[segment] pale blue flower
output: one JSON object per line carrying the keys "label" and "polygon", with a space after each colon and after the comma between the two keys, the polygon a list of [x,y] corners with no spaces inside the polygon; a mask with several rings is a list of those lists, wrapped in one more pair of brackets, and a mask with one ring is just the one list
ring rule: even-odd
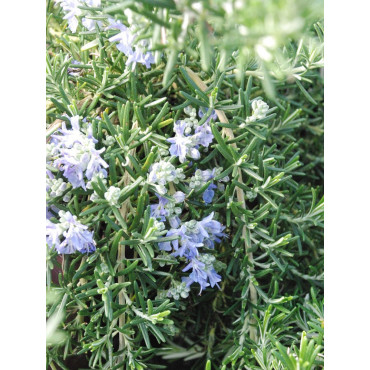
{"label": "pale blue flower", "polygon": [[205,266],[202,270],[206,273],[210,283],[211,287],[214,287],[214,285],[217,285],[219,289],[219,287],[217,283],[221,281],[221,277],[216,271],[213,265],[216,261],[216,259],[213,255],[209,254],[200,254],[198,258]]}
{"label": "pale blue flower", "polygon": [[199,255],[198,249],[204,244],[195,242],[190,236],[186,234],[186,229],[183,224],[180,228],[176,229],[172,229],[167,232],[166,237],[174,236],[178,236],[180,238],[167,242],[162,242],[158,244],[160,250],[170,251],[174,251],[173,256],[185,257],[190,260],[190,259],[194,258]]}
{"label": "pale blue flower", "polygon": [[160,201],[156,204],[154,204],[150,205],[151,209],[151,217],[158,219],[161,221],[165,221],[169,213],[167,209],[165,209],[165,205],[170,201],[168,199],[156,194],[159,200]]}
{"label": "pale blue flower", "polygon": [[137,62],[146,66],[146,68],[150,68],[151,66],[155,61],[153,54],[150,52],[145,52],[142,50],[136,47],[136,50],[129,53],[127,61],[127,65],[131,65],[133,71],[135,69]]}
{"label": "pale blue flower", "polygon": [[169,150],[171,155],[179,157],[179,161],[182,163],[184,162],[187,156],[194,159],[200,159],[200,153],[197,147],[199,143],[198,142],[198,137],[194,136],[185,136],[184,131],[186,127],[186,121],[177,121],[174,125],[173,131],[177,134],[173,138],[169,138],[166,140],[172,144]]}
{"label": "pale blue flower", "polygon": [[201,288],[199,294],[209,285],[213,288],[215,285],[220,288],[218,284],[221,280],[221,276],[217,273],[213,266],[213,262],[215,261],[215,257],[207,254],[200,254],[197,258],[193,258],[190,262],[182,271],[186,272],[192,268],[192,271],[188,277],[183,277],[182,280],[188,287],[195,282],[199,284]]}
{"label": "pale blue flower", "polygon": [[123,53],[128,57],[133,53],[132,44],[135,39],[135,37],[126,26],[122,25],[121,28],[121,32],[109,38],[110,43],[111,42],[115,42],[116,44],[117,49]]}
{"label": "pale blue flower", "polygon": [[149,207],[151,207],[151,217],[158,219],[163,222],[167,219],[170,224],[171,228],[175,229],[179,227],[181,222],[179,216],[183,210],[175,205],[183,202],[185,198],[185,194],[179,190],[172,195],[173,201],[158,194],[156,194],[159,200],[158,204],[153,204]]}
{"label": "pale blue flower", "polygon": [[222,280],[220,275],[218,274],[217,273],[214,268],[210,268],[212,269],[206,269],[204,270],[206,273],[209,281],[212,288],[216,285],[219,289],[218,281],[219,282]]}
{"label": "pale blue flower", "polygon": [[[209,123],[211,119],[214,121],[216,121],[217,117],[217,114],[215,110],[213,110],[210,116],[207,118],[206,123]],[[208,111],[208,108],[203,107],[199,109],[198,114],[201,119]]]}
{"label": "pale blue flower", "polygon": [[203,235],[208,234],[204,238],[202,242],[204,243],[206,247],[213,249],[214,248],[214,244],[215,242],[220,243],[221,241],[220,237],[225,237],[226,235],[223,231],[225,228],[221,223],[215,220],[213,220],[214,212],[211,213],[211,214],[206,217],[198,223],[199,228],[202,229],[201,234]]}
{"label": "pale blue flower", "polygon": [[205,124],[196,127],[195,130],[195,136],[196,134],[198,144],[203,145],[201,146],[208,147],[212,142],[214,137],[212,133],[211,129],[208,123],[203,123]]}
{"label": "pale blue flower", "polygon": [[175,229],[179,227],[181,222],[178,216],[181,212],[181,209],[175,206],[174,202],[169,201],[167,198],[163,197],[156,193],[156,195],[160,201],[156,204],[150,205],[151,209],[151,217],[158,219],[163,222],[167,219],[171,226],[171,228]]}
{"label": "pale blue flower", "polygon": [[[162,242],[158,243],[159,250],[170,251],[172,250],[172,246],[175,250],[177,250],[179,245],[179,241],[180,240],[176,239],[169,242]],[[166,237],[174,236],[175,235],[180,236],[180,238],[183,237],[182,231],[179,229],[172,229],[167,232]]]}
{"label": "pale blue flower", "polygon": [[175,199],[176,204],[177,203],[181,203],[184,202],[185,198],[185,193],[181,192],[182,191],[178,191],[176,192],[171,196]]}
{"label": "pale blue flower", "polygon": [[212,183],[211,183],[205,191],[202,196],[203,199],[206,204],[207,204],[211,203],[215,194],[214,190],[212,190],[218,187]]}
{"label": "pale blue flower", "polygon": [[87,154],[79,161],[75,161],[73,158],[62,152],[62,157],[58,159],[54,162],[59,169],[63,171],[63,176],[71,183],[73,188],[81,187],[86,190],[86,187],[84,177],[84,170],[85,164],[89,158]]}
{"label": "pale blue flower", "polygon": [[101,158],[100,154],[104,152],[106,148],[103,148],[99,150],[91,150],[90,155],[90,159],[86,169],[86,170],[85,174],[88,180],[92,179],[93,175],[96,173],[101,173],[106,177],[108,172],[104,169],[108,167],[108,164]]}
{"label": "pale blue flower", "polygon": [[[61,232],[60,228],[58,228],[57,224],[52,223],[47,217],[46,222],[46,244],[47,244],[49,248],[55,247],[56,249],[59,248],[60,243],[60,239],[59,239]],[[53,217],[53,215],[50,216]],[[48,213],[48,208],[47,211]]]}
{"label": "pale blue flower", "polygon": [[97,25],[100,28],[102,28],[103,24],[101,21],[96,21],[98,20],[91,19],[84,17],[83,19],[82,17],[82,22],[83,26],[89,30],[90,31],[94,31],[96,28]]}
{"label": "pale blue flower", "polygon": [[80,0],[55,0],[56,3],[60,3],[61,6],[63,10],[66,14],[63,18],[68,20],[68,26],[72,33],[75,33],[78,25],[78,18],[76,18],[82,14],[82,13],[81,9],[77,8],[81,5]]}
{"label": "pale blue flower", "polygon": [[54,245],[59,254],[71,254],[77,251],[81,253],[93,253],[96,249],[96,244],[93,238],[93,232],[87,231],[88,227],[78,222],[76,216],[73,216],[70,212],[66,212],[60,211],[59,214],[60,218],[60,222],[57,226],[62,233],[58,236],[63,236],[64,240],[59,244],[57,243]]}
{"label": "pale blue flower", "polygon": [[120,20],[116,20],[112,18],[108,18],[109,26],[108,26],[105,28],[106,30],[111,29],[117,29],[121,31],[125,31],[127,28]]}
{"label": "pale blue flower", "polygon": [[[78,25],[78,17],[82,14],[82,10],[78,7],[81,6],[100,7],[101,1],[99,0],[55,0],[55,2],[60,4],[63,10],[66,14],[63,19],[68,19],[68,26],[72,33],[76,32]],[[95,27],[96,21],[84,18],[83,23],[85,27],[92,31]]]}
{"label": "pale blue flower", "polygon": [[189,260],[196,258],[199,254],[198,248],[202,248],[204,244],[195,242],[192,238],[182,233],[180,241],[180,244],[177,249],[175,248],[174,247],[175,250],[173,254],[174,257],[178,256],[181,257],[185,257]]}
{"label": "pale blue flower", "polygon": [[59,151],[59,156],[54,162],[54,167],[59,168],[74,188],[81,187],[86,190],[85,177],[89,180],[95,175],[93,174],[102,173],[105,178],[107,174],[105,169],[109,165],[101,158],[100,154],[104,152],[105,148],[99,150],[95,149],[95,144],[97,141],[92,135],[92,129],[90,124],[88,127],[87,134],[84,134],[80,131],[78,115],[70,118],[72,130],[67,130],[66,127],[65,122],[62,123],[62,129],[58,131],[63,135],[53,135],[53,137],[57,142],[57,148]]}
{"label": "pale blue flower", "polygon": [[153,54],[150,52],[146,51],[148,45],[143,39],[138,43],[134,44],[137,37],[136,33],[132,32],[132,30],[124,25],[120,21],[116,21],[113,19],[108,19],[110,25],[105,29],[117,29],[121,32],[109,38],[109,42],[115,42],[117,49],[125,54],[128,58],[126,62],[127,65],[131,65],[133,71],[135,68],[137,63],[144,64],[148,69],[155,62]]}
{"label": "pale blue flower", "polygon": [[190,269],[192,269],[192,271],[187,278],[183,278],[183,280],[182,281],[186,283],[186,286],[189,286],[195,282],[199,284],[201,288],[199,294],[201,294],[202,290],[206,288],[206,287],[210,285],[207,281],[208,275],[207,277],[207,273],[204,271],[205,265],[205,264],[201,262],[194,258],[190,262],[182,271],[185,272],[189,270]]}
{"label": "pale blue flower", "polygon": [[214,243],[221,243],[221,237],[227,236],[223,231],[225,227],[220,222],[213,220],[214,212],[212,213],[199,222],[192,220],[184,223],[177,229],[171,229],[166,236],[178,235],[180,239],[169,242],[159,243],[160,249],[170,251],[172,245],[174,252],[182,250],[175,255],[185,256],[190,259],[198,255],[197,249],[203,246],[214,249]]}

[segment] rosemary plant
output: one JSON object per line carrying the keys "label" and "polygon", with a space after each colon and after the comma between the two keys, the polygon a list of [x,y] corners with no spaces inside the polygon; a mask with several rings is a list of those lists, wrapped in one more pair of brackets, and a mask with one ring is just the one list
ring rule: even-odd
{"label": "rosemary plant", "polygon": [[46,249],[47,317],[47,366],[51,369],[312,369],[323,367],[324,312],[323,303],[323,40],[322,3],[318,1],[267,1],[93,0],[58,0],[47,2],[47,157],[47,245]]}

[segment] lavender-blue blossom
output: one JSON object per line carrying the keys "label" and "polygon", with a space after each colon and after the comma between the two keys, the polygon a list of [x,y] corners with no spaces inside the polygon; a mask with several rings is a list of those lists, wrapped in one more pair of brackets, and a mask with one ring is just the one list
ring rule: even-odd
{"label": "lavender-blue blossom", "polygon": [[59,225],[52,222],[47,218],[46,221],[46,244],[47,244],[49,248],[56,247],[54,248],[58,249],[60,244],[60,240],[59,238],[62,232],[62,230],[57,226]]}
{"label": "lavender-blue blossom", "polygon": [[192,285],[191,284],[195,282],[199,284],[201,288],[199,293],[201,293],[203,289],[210,285],[207,281],[208,276],[207,275],[207,274],[204,270],[205,266],[206,265],[195,258],[190,261],[190,263],[181,271],[185,272],[189,270],[190,269],[192,269],[192,271],[187,278],[183,278],[183,282],[185,282],[187,287],[188,286]]}
{"label": "lavender-blue blossom", "polygon": [[183,202],[185,198],[185,194],[179,191],[172,195],[173,200],[160,196],[162,195],[156,194],[158,198],[158,203],[151,205],[151,217],[158,219],[162,221],[168,220],[171,226],[171,227],[175,229],[179,227],[181,221],[178,216],[181,214],[181,208],[176,206],[176,204]]}
{"label": "lavender-blue blossom", "polygon": [[180,237],[181,235],[180,243],[177,249],[173,248],[176,250],[172,253],[174,257],[180,256],[178,257],[185,257],[189,260],[196,258],[199,254],[198,248],[199,248],[203,247],[203,243],[199,242],[195,242],[192,238],[182,232],[184,231],[180,229]]}
{"label": "lavender-blue blossom", "polygon": [[54,167],[59,168],[74,188],[81,187],[86,190],[85,177],[89,180],[93,178],[93,174],[102,173],[105,178],[108,175],[105,169],[109,166],[100,156],[105,150],[105,148],[98,150],[94,147],[97,141],[92,135],[91,125],[88,126],[86,135],[80,131],[79,120],[79,116],[74,116],[70,118],[72,129],[70,130],[66,129],[65,121],[62,124],[62,129],[58,131],[63,135],[56,134],[52,136],[57,142],[57,148],[59,152],[59,156],[54,162]]}
{"label": "lavender-blue blossom", "polygon": [[198,221],[198,225],[201,230],[201,234],[203,235],[207,234],[203,240],[204,245],[209,248],[213,249],[214,247],[214,242],[219,243],[221,242],[221,238],[226,236],[226,234],[222,232],[225,228],[221,223],[215,220],[213,220],[214,212],[212,212],[212,213],[203,219],[199,222]]}
{"label": "lavender-blue blossom", "polygon": [[171,143],[170,154],[179,157],[180,162],[183,163],[187,157],[194,159],[200,159],[199,146],[208,147],[212,142],[214,137],[212,133],[211,128],[208,121],[200,125],[196,117],[196,110],[189,106],[184,109],[184,113],[189,116],[182,120],[178,120],[174,125],[173,130],[175,132],[175,136],[166,140]]}
{"label": "lavender-blue blossom", "polygon": [[[208,169],[203,171],[199,169],[196,170],[194,174],[190,179],[189,183],[189,187],[192,189],[198,190],[204,186],[208,181],[213,179],[217,176],[222,172],[222,167],[216,167],[211,170]],[[210,183],[209,185],[203,194],[202,198],[206,204],[211,203],[215,194],[214,189],[219,188],[220,191],[223,191],[224,185],[220,183],[229,181],[229,178],[226,176],[217,180],[218,185],[214,184],[214,182]]]}
{"label": "lavender-blue blossom", "polygon": [[[63,11],[67,14],[62,18],[68,20],[68,26],[72,33],[76,32],[78,25],[78,17],[82,15],[82,11],[79,7],[81,6],[98,7],[101,5],[101,0],[55,0],[55,3],[60,3]],[[93,20],[87,18],[83,18],[82,21],[83,25],[90,31],[94,30],[97,23],[101,25],[100,21],[97,22]]]}
{"label": "lavender-blue blossom", "polygon": [[[205,122],[208,123],[209,123],[211,119],[214,121],[217,119],[217,114],[215,110],[212,110],[212,112],[210,116],[209,116]],[[201,119],[208,111],[208,108],[203,107],[199,109],[198,114]],[[204,110],[205,112],[202,111]]]}
{"label": "lavender-blue blossom", "polygon": [[221,242],[221,237],[227,236],[223,232],[224,226],[216,220],[213,220],[214,214],[213,211],[211,214],[199,221],[192,220],[184,223],[177,229],[172,229],[167,232],[166,236],[177,236],[178,238],[172,241],[159,243],[159,249],[170,252],[173,251],[172,255],[175,257],[185,257],[189,264],[182,270],[185,272],[192,269],[188,277],[183,277],[183,282],[188,286],[195,282],[199,284],[201,288],[200,292],[208,286],[218,285],[221,280],[221,276],[216,271],[213,266],[215,260],[214,256],[203,253],[199,253],[199,248],[214,248],[214,244]]}
{"label": "lavender-blue blossom", "polygon": [[206,204],[207,204],[211,203],[215,194],[214,190],[212,190],[218,187],[212,183],[211,183],[205,191],[202,196],[202,198]]}
{"label": "lavender-blue blossom", "polygon": [[192,269],[192,271],[188,277],[183,277],[182,280],[188,287],[195,282],[199,284],[201,288],[199,294],[208,286],[214,287],[215,285],[219,288],[218,282],[221,282],[221,277],[216,271],[213,265],[216,261],[214,256],[207,254],[200,254],[197,258],[192,259],[190,262],[183,270],[185,272]]}
{"label": "lavender-blue blossom", "polygon": [[158,219],[161,221],[165,221],[169,213],[165,206],[169,201],[167,198],[163,197],[158,194],[156,194],[159,200],[158,203],[157,203],[150,205],[151,209],[151,217]]}
{"label": "lavender-blue blossom", "polygon": [[175,199],[176,204],[177,203],[181,203],[184,202],[186,195],[182,191],[178,191],[176,192],[171,196]]}
{"label": "lavender-blue blossom", "polygon": [[175,137],[166,139],[171,145],[169,150],[171,155],[179,157],[179,162],[183,163],[188,155],[192,159],[200,159],[200,153],[198,149],[199,141],[199,136],[194,135],[190,135],[186,136],[184,132],[186,125],[186,121],[177,121],[174,125],[173,131],[175,132]]}
{"label": "lavender-blue blossom", "polygon": [[76,18],[82,14],[81,8],[80,10],[79,7],[81,5],[80,0],[55,0],[56,3],[60,3],[61,6],[66,15],[62,18],[68,20],[68,26],[72,33],[75,33],[78,25],[78,18]]}
{"label": "lavender-blue blossom", "polygon": [[168,242],[159,243],[159,249],[169,251],[173,248],[176,253],[183,245],[184,254],[181,251],[181,255],[190,258],[194,257],[199,253],[193,249],[203,246],[214,249],[214,243],[221,243],[221,237],[227,236],[223,231],[225,227],[220,222],[213,220],[214,212],[211,213],[211,214],[199,221],[192,220],[184,223],[177,229],[173,229],[169,230],[166,236],[179,235],[179,240],[175,240]]}
{"label": "lavender-blue blossom", "polygon": [[135,69],[137,62],[146,66],[146,68],[150,68],[151,64],[153,64],[155,61],[153,54],[150,52],[146,52],[138,47],[136,47],[135,51],[133,51],[128,55],[127,64],[131,66],[133,71]]}
{"label": "lavender-blue blossom", "polygon": [[217,262],[215,257],[213,255],[209,254],[200,254],[198,258],[205,266],[203,270],[207,275],[208,279],[212,288],[216,285],[219,289],[218,281],[219,283],[221,281],[221,277],[216,271],[213,265]]}
{"label": "lavender-blue blossom", "polygon": [[144,64],[148,69],[155,62],[153,54],[147,50],[149,45],[146,40],[141,40],[135,44],[135,41],[138,35],[131,30],[131,28],[127,27],[119,21],[109,18],[109,26],[106,27],[106,29],[117,29],[121,32],[109,38],[109,41],[116,43],[117,49],[125,54],[128,58],[126,64],[131,66],[132,70],[134,70],[137,63]]}
{"label": "lavender-blue blossom", "polygon": [[197,126],[195,128],[195,133],[196,139],[199,145],[201,145],[205,147],[208,147],[212,142],[214,137],[212,133],[211,129],[208,123],[204,123],[203,125]]}
{"label": "lavender-blue blossom", "polygon": [[[59,254],[71,254],[76,252],[85,253],[93,253],[96,249],[96,244],[93,238],[93,232],[88,231],[86,226],[78,222],[77,218],[69,212],[59,211],[60,223],[54,224],[49,220],[46,221],[46,242],[49,247],[53,247],[57,250]],[[65,238],[61,241],[59,238]]]}

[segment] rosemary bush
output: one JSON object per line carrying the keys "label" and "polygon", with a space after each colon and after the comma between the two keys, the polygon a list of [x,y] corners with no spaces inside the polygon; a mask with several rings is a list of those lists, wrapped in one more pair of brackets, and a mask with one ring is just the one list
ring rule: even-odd
{"label": "rosemary bush", "polygon": [[47,2],[47,250],[47,367],[53,369],[312,369],[323,367],[324,312],[323,305],[323,40],[322,3],[318,1],[276,0],[258,1],[102,0],[59,0]]}

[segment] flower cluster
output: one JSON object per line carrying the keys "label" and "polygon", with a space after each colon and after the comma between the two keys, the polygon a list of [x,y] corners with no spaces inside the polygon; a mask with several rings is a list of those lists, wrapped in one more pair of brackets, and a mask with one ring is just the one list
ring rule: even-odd
{"label": "flower cluster", "polygon": [[[63,10],[66,14],[63,19],[68,19],[68,26],[72,33],[76,32],[78,25],[78,17],[82,15],[82,11],[79,7],[81,6],[98,7],[101,5],[101,0],[55,0],[55,2],[60,4]],[[84,27],[85,27],[90,31],[94,30],[97,24],[101,27],[101,22],[99,21],[97,22],[94,20],[83,17],[81,21]]]}
{"label": "flower cluster", "polygon": [[[188,194],[204,189],[202,196],[205,206],[212,202],[217,188],[222,192],[225,186],[221,183],[229,180],[228,176],[215,180],[224,170],[220,167],[202,170],[197,168],[190,178],[186,179],[182,168],[176,169],[167,159],[160,160],[152,165],[148,175],[148,183],[155,186],[158,201],[151,204],[151,217],[163,222],[168,222],[171,228],[165,235],[172,241],[159,242],[158,246],[162,253],[171,252],[170,256],[185,259],[188,265],[181,271],[185,272],[189,271],[189,275],[182,278],[182,283],[176,284],[167,292],[167,296],[177,299],[187,297],[190,285],[197,282],[200,286],[200,292],[208,286],[215,287],[221,280],[221,276],[216,272],[223,267],[206,250],[214,249],[216,243],[220,243],[222,238],[227,235],[223,232],[225,227],[219,222],[214,219],[214,211],[200,221],[194,220],[183,222],[180,218],[185,204],[185,200],[187,196],[184,192],[176,190],[173,184],[181,183],[181,187]],[[213,140],[210,124],[211,119],[215,120],[217,116],[214,111],[210,114],[200,109],[198,113],[201,119],[207,113],[207,119],[203,118],[201,125],[196,117],[196,110],[188,106],[183,112],[189,117],[178,121],[174,125],[175,137],[166,139],[172,144],[168,152],[173,156],[177,156],[180,162],[184,162],[186,157],[200,159],[200,146],[207,147]],[[161,157],[167,153],[160,153]],[[169,183],[169,190],[166,188]]]}
{"label": "flower cluster", "polygon": [[212,265],[214,261],[210,258],[206,259],[207,254],[200,254],[198,248],[205,248],[214,249],[215,243],[220,243],[222,237],[227,236],[223,232],[224,228],[219,221],[213,220],[214,214],[213,212],[200,221],[192,220],[184,223],[177,228],[169,230],[166,235],[167,237],[174,236],[180,237],[169,242],[162,242],[158,244],[160,250],[173,251],[173,256],[178,257],[185,257],[189,263],[182,271],[192,270],[188,277],[184,277],[183,281],[188,286],[195,282],[199,284],[201,288],[200,292],[208,286],[214,287],[221,279]]}
{"label": "flower cluster", "polygon": [[[46,184],[46,199],[47,201],[53,198],[60,196],[67,190],[68,184],[61,178],[56,179],[54,175],[53,175],[51,171],[47,170],[46,173],[47,173]],[[70,194],[66,194],[63,199],[63,201],[68,202],[70,199]]]}
{"label": "flower cluster", "polygon": [[[85,253],[93,253],[96,249],[96,244],[93,238],[93,232],[88,231],[86,226],[78,222],[77,218],[69,212],[59,211],[59,224],[53,224],[50,220],[46,219],[46,243],[50,248],[54,247],[58,252],[60,254],[71,254],[76,252]],[[64,238],[62,242],[60,238]]]}
{"label": "flower cluster", "polygon": [[218,282],[222,281],[221,280],[221,276],[215,271],[214,264],[216,260],[214,256],[209,254],[200,254],[198,259],[192,259],[188,266],[187,266],[182,270],[187,272],[191,267],[192,272],[189,276],[182,279],[186,286],[190,286],[194,282],[200,283],[201,290],[206,288],[207,286],[211,285],[211,288],[215,286],[219,287]]}
{"label": "flower cluster", "polygon": [[106,29],[116,29],[120,32],[109,38],[109,42],[115,42],[118,50],[125,54],[128,58],[126,64],[128,65],[132,65],[132,69],[134,69],[137,63],[144,64],[148,69],[154,62],[154,57],[152,53],[146,51],[150,46],[147,40],[141,40],[135,43],[138,36],[138,34],[133,32],[132,27],[127,27],[120,21],[115,20],[110,18],[108,20],[110,24]]}
{"label": "flower cluster", "polygon": [[86,190],[85,177],[90,181],[95,174],[100,173],[105,177],[108,175],[105,169],[109,165],[101,158],[100,154],[104,152],[105,148],[98,150],[94,147],[97,141],[92,135],[92,130],[90,124],[87,129],[87,134],[82,133],[80,129],[78,116],[74,116],[70,118],[72,129],[68,131],[64,122],[62,124],[61,135],[57,134],[53,135],[53,142],[55,146],[54,154],[56,154],[56,158],[52,165],[62,171],[64,176],[71,183],[73,188],[81,187]]}
{"label": "flower cluster", "polygon": [[151,217],[158,219],[162,221],[168,220],[172,228],[176,228],[180,226],[180,221],[179,216],[183,210],[179,207],[175,205],[184,202],[185,196],[184,192],[178,191],[172,195],[171,199],[163,197],[157,194],[156,195],[158,198],[158,203],[151,205]]}
{"label": "flower cluster", "polygon": [[[204,186],[208,181],[214,179],[214,177],[218,175],[222,172],[222,168],[218,167],[211,170],[207,170],[203,171],[199,169],[196,170],[194,174],[191,178],[189,184],[190,189],[198,190]],[[226,176],[218,181],[218,186],[216,186],[212,181],[204,192],[202,197],[205,203],[207,204],[211,203],[215,194],[214,189],[219,188],[220,191],[224,191],[224,185],[221,183],[229,181],[229,177]]]}
{"label": "flower cluster", "polygon": [[174,282],[173,287],[170,288],[167,293],[167,297],[172,297],[176,300],[179,300],[181,296],[181,298],[188,298],[190,290],[190,289],[186,284],[185,282]]}
{"label": "flower cluster", "polygon": [[[46,228],[47,244],[50,248],[54,247],[60,254],[70,254],[78,251],[82,253],[90,253],[95,251],[95,243],[93,239],[93,233],[87,230],[86,226],[77,221],[77,217],[68,212],[61,211],[52,204],[48,204],[54,198],[63,195],[63,202],[69,202],[71,198],[71,194],[67,189],[81,187],[85,190],[92,187],[91,182],[96,181],[99,176],[105,183],[107,174],[105,169],[109,165],[99,156],[105,149],[98,150],[94,147],[97,141],[92,135],[91,125],[87,125],[86,133],[80,131],[79,116],[74,116],[70,118],[72,129],[68,130],[64,121],[61,129],[56,134],[52,135],[50,143],[47,146],[46,160],[50,170],[54,168],[62,172],[68,182],[63,181],[63,178],[57,177],[47,168],[46,191],[47,208],[46,211],[47,223]],[[55,224],[49,220],[54,216],[51,211],[59,215],[59,223]],[[95,193],[90,197],[92,199],[99,197]],[[85,180],[90,180],[86,185]]]}
{"label": "flower cluster", "polygon": [[[109,38],[109,41],[116,44],[118,50],[124,53],[128,57],[126,64],[134,70],[137,63],[143,64],[149,69],[154,62],[154,57],[152,53],[147,50],[151,48],[150,41],[145,39],[137,40],[140,32],[140,27],[135,21],[133,14],[126,8],[125,13],[130,25],[130,27],[125,26],[120,20],[116,20],[112,18],[108,18],[109,25],[105,27],[105,30],[114,29],[119,31],[117,34]],[[79,23],[78,19],[82,16],[81,21],[82,25],[89,31],[94,31],[97,27],[102,28],[104,27],[102,21],[98,21],[84,16],[83,12],[80,8],[81,6],[97,8],[101,6],[101,0],[55,0],[55,2],[60,4],[65,14],[64,19],[68,20],[68,28],[75,34]],[[78,73],[70,69],[70,75],[78,75]],[[80,63],[74,60],[73,64],[78,64]]]}
{"label": "flower cluster", "polygon": [[[169,150],[171,155],[179,157],[179,160],[182,164],[188,156],[189,157],[196,160],[200,158],[199,146],[207,147],[213,142],[213,135],[209,123],[211,118],[215,119],[216,117],[211,115],[201,126],[196,118],[196,109],[188,107],[183,111],[190,117],[183,120],[177,121],[174,125],[173,131],[175,132],[175,137],[167,139],[168,142],[172,144]],[[205,114],[200,110],[198,115],[202,116]]]}
{"label": "flower cluster", "polygon": [[262,100],[261,99],[257,99],[252,102],[252,115],[249,117],[247,117],[246,122],[254,122],[257,120],[265,118],[268,110],[269,110],[269,106]]}
{"label": "flower cluster", "polygon": [[119,206],[120,189],[118,187],[110,186],[108,190],[104,195],[105,199],[107,200],[110,205],[118,208]]}
{"label": "flower cluster", "polygon": [[166,194],[167,192],[166,184],[172,182],[176,184],[181,180],[185,179],[185,176],[182,169],[176,169],[171,163],[164,160],[153,164],[150,169],[148,176],[148,182],[153,185],[154,185],[159,194]]}

